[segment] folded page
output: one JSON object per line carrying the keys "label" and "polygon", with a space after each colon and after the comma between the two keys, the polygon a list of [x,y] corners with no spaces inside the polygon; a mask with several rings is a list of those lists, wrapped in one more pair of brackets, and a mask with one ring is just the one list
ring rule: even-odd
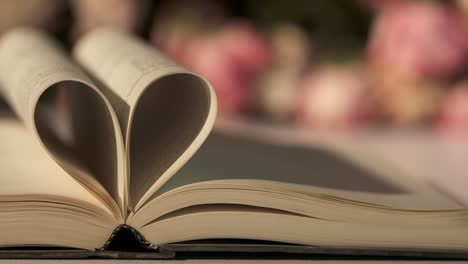
{"label": "folded page", "polygon": [[72,176],[94,194],[98,196],[117,214],[124,216],[125,194],[123,146],[122,137],[118,128],[118,122],[110,104],[85,74],[72,62],[59,45],[43,33],[33,29],[21,28],[12,31],[4,35],[0,41],[0,85],[5,98],[32,133],[36,134],[42,144],[57,162],[61,166]]}
{"label": "folded page", "polygon": [[216,112],[216,98],[213,90],[205,79],[175,64],[157,50],[134,37],[111,29],[99,29],[85,36],[75,47],[74,56],[89,72],[96,80],[103,92],[110,101],[117,113],[125,140],[130,176],[129,196],[134,209],[141,207],[163,183],[167,181],[195,152],[205,140],[213,125]]}

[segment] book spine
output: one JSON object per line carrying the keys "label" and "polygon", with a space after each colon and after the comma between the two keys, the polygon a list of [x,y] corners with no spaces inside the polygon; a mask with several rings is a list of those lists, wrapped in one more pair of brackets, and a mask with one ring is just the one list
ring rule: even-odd
{"label": "book spine", "polygon": [[122,224],[115,228],[111,235],[104,245],[100,248],[96,249],[98,251],[103,251],[108,250],[114,239],[117,235],[118,234],[124,230],[126,230],[130,231],[143,249],[152,250],[158,250],[158,245],[155,245],[146,240],[143,235],[134,228],[128,225],[124,224]]}

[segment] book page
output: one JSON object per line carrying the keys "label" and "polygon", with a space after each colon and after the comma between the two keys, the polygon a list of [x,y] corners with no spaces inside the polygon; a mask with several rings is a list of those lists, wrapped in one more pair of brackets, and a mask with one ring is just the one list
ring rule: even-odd
{"label": "book page", "polygon": [[[430,213],[412,212],[408,214],[389,213],[379,219],[372,218],[365,214],[360,214],[361,221],[353,221],[345,217],[341,217],[333,219],[322,218],[319,213],[312,217],[266,208],[248,206],[221,204],[214,204],[189,207],[170,213],[139,229],[142,235],[153,244],[160,245],[175,243],[190,248],[206,245],[214,247],[226,244],[231,244],[233,248],[241,246],[238,239],[247,239],[246,243],[252,246],[262,246],[258,241],[272,241],[293,244],[309,245],[315,248],[341,249],[343,253],[354,249],[377,250],[392,252],[392,250],[407,250],[415,252],[420,252],[420,256],[431,250],[442,252],[466,252],[468,245],[468,229],[466,225],[466,212],[460,212],[456,214],[444,213]],[[348,210],[346,214],[357,214],[352,210]],[[326,208],[327,204],[321,206]]]}
{"label": "book page", "polygon": [[[278,127],[241,121],[224,121],[217,124],[218,131],[235,137],[248,138],[262,144],[276,145],[278,148],[291,147],[322,151],[331,154],[338,160],[338,164],[345,162],[350,164],[360,170],[365,170],[365,174],[359,173],[360,178],[359,191],[345,193],[346,197],[380,201],[373,196],[365,194],[373,192],[362,188],[376,181],[397,186],[401,191],[392,193],[375,191],[379,189],[372,187],[375,193],[381,193],[382,203],[395,207],[429,209],[437,207],[442,208],[462,208],[463,202],[458,199],[454,199],[445,193],[440,193],[427,178],[429,170],[433,173],[442,173],[438,166],[452,158],[446,153],[441,155],[440,148],[433,148],[441,139],[435,135],[430,136],[426,133],[418,133],[411,135],[380,130],[376,131],[370,130],[364,132],[343,134],[339,133],[323,133],[302,128]],[[345,176],[339,175],[337,181],[345,181],[339,184],[356,184],[356,179],[349,177],[349,173]],[[417,160],[408,153],[418,149],[421,156]],[[435,155],[439,158],[439,162],[428,162],[428,157]],[[443,176],[448,177],[454,170],[446,168]],[[370,183],[363,175],[370,175],[373,179]]]}
{"label": "book page", "polygon": [[117,119],[108,102],[86,75],[67,57],[61,47],[42,32],[33,29],[23,28],[6,33],[0,40],[0,85],[4,96],[9,104],[31,132],[35,134],[43,146],[57,163],[108,206],[117,214],[122,216],[125,201],[125,172],[123,158],[123,144]]}
{"label": "book page", "polygon": [[46,197],[64,197],[94,206],[96,209],[106,213],[112,217],[112,212],[106,207],[98,202],[97,199],[83,188],[80,188],[80,184],[70,177],[49,157],[32,135],[18,120],[13,117],[0,116],[0,141],[2,148],[2,153],[0,161],[0,166],[2,174],[0,178],[0,201],[15,200],[28,200],[28,197],[34,196],[46,199]]}
{"label": "book page", "polygon": [[[339,215],[343,218],[336,221],[355,219],[361,222],[369,220],[368,224],[376,224],[378,218],[387,219],[396,212],[400,212],[404,215],[411,212],[434,212],[448,215],[467,212],[461,203],[442,193],[438,192],[425,182],[412,179],[406,170],[380,159],[378,153],[369,151],[368,145],[357,139],[350,142],[330,135],[321,141],[310,142],[296,133],[291,137],[283,133],[270,133],[264,129],[257,130],[259,137],[222,129],[211,134],[200,149],[189,162],[158,190],[147,204],[137,212],[129,216],[128,223],[135,227],[144,226],[168,213],[193,206],[212,204],[236,204],[275,209],[322,219],[334,219]],[[399,222],[403,220],[392,219]]]}
{"label": "book page", "polygon": [[110,29],[98,29],[82,38],[74,49],[74,56],[94,78],[116,111],[125,140],[130,176],[129,196],[135,209],[137,209],[192,156],[206,138],[213,125],[216,112],[216,99],[213,90],[205,79],[173,63],[159,51],[133,36]]}
{"label": "book page", "polygon": [[64,246],[80,248],[86,248],[92,250],[103,245],[115,228],[122,223],[122,219],[103,203],[60,167],[45,151],[32,133],[17,119],[6,115],[0,107],[0,145],[2,150],[0,156],[0,247],[9,246],[39,245],[46,246]]}
{"label": "book page", "polygon": [[[426,182],[412,178],[408,171],[385,159],[371,148],[371,138],[356,138],[352,140],[330,135],[322,135],[317,141],[309,137],[313,133],[303,134],[297,131],[270,131],[266,128],[255,127],[256,133],[248,133],[252,129],[241,124],[242,129],[221,127],[208,138],[206,142],[190,161],[155,194],[155,203],[148,204],[148,211],[152,211],[151,206],[156,206],[158,196],[168,196],[198,189],[203,191],[205,196],[208,196],[207,188],[252,189],[259,191],[268,188],[296,193],[304,193],[334,197],[365,203],[408,210],[446,210],[463,209],[462,204],[437,191]],[[230,203],[220,195],[212,203]],[[418,171],[425,174],[425,170]]]}

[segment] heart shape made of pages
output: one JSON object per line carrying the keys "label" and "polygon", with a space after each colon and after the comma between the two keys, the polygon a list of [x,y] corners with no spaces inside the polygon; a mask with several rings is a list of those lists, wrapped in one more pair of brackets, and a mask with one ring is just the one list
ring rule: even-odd
{"label": "heart shape made of pages", "polygon": [[[213,125],[216,113],[216,99],[213,91],[204,79],[189,72],[171,74],[157,79],[144,89],[132,110],[128,105],[126,111],[128,123],[126,133],[121,133],[120,126],[116,125],[113,111],[105,96],[95,89],[83,83],[75,81],[63,81],[51,86],[39,97],[34,113],[34,124],[41,141],[53,158],[70,174],[78,181],[97,195],[116,211],[126,198],[124,192],[128,192],[128,199],[134,202],[128,205],[136,209],[140,207],[173,175],[185,164],[201,145],[206,138]],[[122,164],[127,165],[129,184],[125,177],[118,179],[119,168]],[[122,134],[126,135],[126,145],[127,157],[118,154],[122,147],[120,143]]]}
{"label": "heart shape made of pages", "polygon": [[112,105],[118,118],[125,144],[127,171],[128,203],[130,211],[136,211],[150,199],[156,192],[197,150],[207,137],[214,124],[217,110],[216,96],[209,82],[202,77],[176,64],[163,53],[136,36],[110,28],[99,28],[83,36],[73,49],[73,56],[90,74],[97,85]]}

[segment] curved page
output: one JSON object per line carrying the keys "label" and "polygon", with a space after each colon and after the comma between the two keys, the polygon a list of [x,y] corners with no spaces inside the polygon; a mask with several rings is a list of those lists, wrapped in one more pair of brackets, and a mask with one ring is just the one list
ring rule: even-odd
{"label": "curved page", "polygon": [[1,171],[0,184],[0,247],[19,246],[54,246],[80,248],[92,250],[103,246],[115,228],[122,222],[111,210],[71,177],[55,162],[51,158],[41,146],[33,134],[16,119],[3,116],[0,119],[0,145],[2,150],[0,156],[0,167]]}
{"label": "curved page", "polygon": [[95,78],[116,111],[125,139],[130,176],[129,196],[135,211],[139,208],[191,157],[204,141],[212,128],[216,112],[216,98],[213,90],[205,79],[175,64],[154,48],[131,36],[109,29],[101,29],[90,33],[80,41],[74,51],[75,57]]}
{"label": "curved page", "polygon": [[123,145],[117,119],[108,102],[100,92],[81,70],[68,59],[60,47],[43,33],[32,29],[23,28],[7,33],[0,41],[0,84],[3,93],[8,102],[30,130],[34,132],[53,159],[80,183],[90,191],[122,218],[125,204],[123,149]]}

